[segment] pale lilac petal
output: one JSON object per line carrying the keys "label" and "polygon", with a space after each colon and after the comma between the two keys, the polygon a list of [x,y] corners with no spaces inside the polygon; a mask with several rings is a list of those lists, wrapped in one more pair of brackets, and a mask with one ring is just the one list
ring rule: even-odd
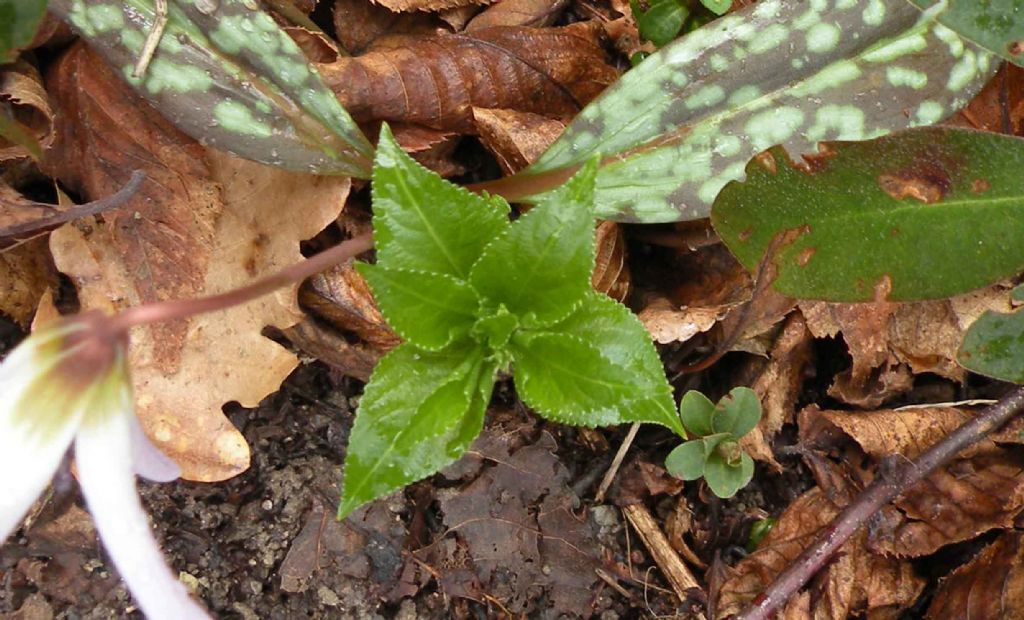
{"label": "pale lilac petal", "polygon": [[210,618],[201,606],[190,597],[184,586],[171,572],[153,535],[137,494],[133,469],[131,414],[129,410],[110,415],[108,411],[98,417],[91,416],[82,426],[75,442],[75,452],[81,486],[105,548],[143,613],[151,620],[185,620]]}
{"label": "pale lilac petal", "polygon": [[142,429],[136,418],[133,414],[129,419],[131,438],[133,469],[136,474],[153,482],[170,482],[180,477],[181,470],[177,463],[168,457],[153,444]]}
{"label": "pale lilac petal", "polygon": [[29,337],[0,363],[0,544],[4,541],[18,525],[35,500],[46,486],[61,462],[81,419],[82,410],[57,411],[72,405],[60,385],[42,379],[60,361],[52,346],[55,338],[63,337],[63,333],[51,330]]}

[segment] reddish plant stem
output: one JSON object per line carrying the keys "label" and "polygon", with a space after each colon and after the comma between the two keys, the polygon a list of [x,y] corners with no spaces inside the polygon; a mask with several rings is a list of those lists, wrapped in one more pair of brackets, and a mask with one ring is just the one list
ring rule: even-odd
{"label": "reddish plant stem", "polygon": [[206,297],[162,301],[133,307],[109,318],[109,329],[114,333],[126,332],[133,327],[146,324],[184,318],[195,315],[228,308],[247,302],[270,293],[279,288],[302,280],[359,254],[373,247],[372,235],[367,233],[345,241],[340,244],[243,287],[223,293]]}
{"label": "reddish plant stem", "polygon": [[1018,387],[996,403],[988,407],[914,460],[895,468],[888,474],[882,473],[818,535],[814,543],[810,546],[778,576],[772,584],[754,599],[750,606],[738,616],[736,620],[768,620],[802,587],[822,568],[848,539],[879,510],[932,472],[952,459],[957,453],[987,436],[1013,418],[1024,406],[1024,387]]}

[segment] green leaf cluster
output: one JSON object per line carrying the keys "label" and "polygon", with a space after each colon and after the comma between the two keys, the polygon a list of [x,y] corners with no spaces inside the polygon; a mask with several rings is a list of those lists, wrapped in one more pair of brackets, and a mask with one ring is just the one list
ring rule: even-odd
{"label": "green leaf cluster", "polygon": [[364,393],[350,438],[339,516],[344,517],[360,505],[435,472],[458,458],[480,431],[497,371],[513,371],[519,396],[542,416],[559,422],[590,426],[631,422],[655,422],[684,434],[658,355],[644,327],[628,309],[589,287],[594,261],[594,225],[593,206],[595,161],[586,165],[562,187],[511,224],[508,204],[501,198],[476,195],[425,170],[404,153],[385,126],[382,131],[373,170],[374,227],[378,263],[358,266],[371,286],[383,315],[405,342],[380,361]]}
{"label": "green leaf cluster", "polygon": [[737,441],[756,426],[761,416],[761,404],[755,392],[747,387],[736,387],[716,404],[698,391],[692,390],[684,395],[679,408],[680,417],[689,435],[696,437],[673,449],[666,459],[666,468],[671,474],[684,480],[694,480],[703,477],[714,494],[725,499],[731,497],[749,482],[753,475],[754,468],[752,458],[741,449]]}

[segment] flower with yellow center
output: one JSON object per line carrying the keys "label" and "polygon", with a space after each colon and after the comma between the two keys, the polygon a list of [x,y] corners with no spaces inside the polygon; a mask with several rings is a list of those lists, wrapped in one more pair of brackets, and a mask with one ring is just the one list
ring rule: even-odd
{"label": "flower with yellow center", "polygon": [[167,566],[136,493],[135,474],[160,483],[178,478],[180,468],[150,443],[136,420],[126,363],[124,338],[111,332],[104,316],[88,313],[37,331],[11,352],[0,365],[0,544],[11,534],[57,470],[69,446],[73,444],[79,482],[105,548],[143,613],[150,619],[186,620],[209,617]]}

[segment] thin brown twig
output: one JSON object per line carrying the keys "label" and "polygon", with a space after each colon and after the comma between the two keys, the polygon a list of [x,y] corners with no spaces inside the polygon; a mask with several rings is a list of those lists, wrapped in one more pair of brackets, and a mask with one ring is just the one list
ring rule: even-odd
{"label": "thin brown twig", "polygon": [[855,532],[883,507],[935,470],[949,461],[962,450],[982,439],[1005,424],[1024,408],[1024,387],[1017,388],[961,426],[914,460],[896,467],[888,474],[882,471],[876,479],[819,534],[814,542],[793,562],[738,616],[736,620],[768,620],[824,565]]}
{"label": "thin brown twig", "polygon": [[595,495],[595,504],[601,504],[607,491],[614,479],[626,454],[631,446],[639,429],[640,423],[633,423],[628,432],[607,471]]}
{"label": "thin brown twig", "polygon": [[167,0],[156,0],[154,21],[148,33],[142,50],[137,60],[131,76],[137,78],[142,77],[145,73],[159,44],[165,30],[168,18],[168,11]]}

